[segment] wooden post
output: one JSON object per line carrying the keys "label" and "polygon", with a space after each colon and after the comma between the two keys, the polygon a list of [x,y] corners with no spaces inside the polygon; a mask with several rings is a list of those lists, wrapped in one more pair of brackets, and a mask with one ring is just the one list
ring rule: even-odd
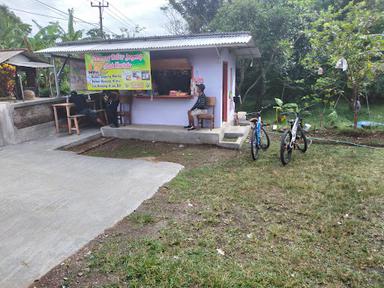
{"label": "wooden post", "polygon": [[354,129],[358,128],[357,127],[358,116],[357,105],[358,95],[357,86],[355,82],[353,82],[353,90],[354,98],[353,96],[354,101],[353,105],[354,109]]}

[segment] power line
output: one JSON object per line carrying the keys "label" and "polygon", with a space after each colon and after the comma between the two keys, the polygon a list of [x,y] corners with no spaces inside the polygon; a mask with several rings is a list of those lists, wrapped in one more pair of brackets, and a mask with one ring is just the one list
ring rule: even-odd
{"label": "power line", "polygon": [[[58,11],[59,12],[67,16],[69,16],[69,14],[52,6],[49,5],[39,0],[34,0],[37,2],[51,9],[52,10]],[[74,19],[78,19],[77,20],[90,25],[97,27],[97,24],[89,22],[86,21],[80,18],[73,16]]]}
{"label": "power line", "polygon": [[[118,35],[115,33],[109,28],[108,28],[104,23],[103,26],[105,29],[107,31],[113,35]],[[87,2],[89,2],[92,6],[92,0],[88,0]],[[101,9],[104,11],[104,8]]]}
{"label": "power line", "polygon": [[106,13],[114,19],[123,25],[122,27],[131,26],[133,25],[127,25],[127,23],[125,23],[120,20],[113,15],[114,14],[109,13],[108,9],[107,11],[106,9]]}
{"label": "power line", "polygon": [[[117,20],[124,25],[124,27],[128,26],[134,28],[136,28],[136,25],[129,23],[122,17],[118,15],[118,14],[111,10],[110,12],[111,12],[113,16],[112,17]],[[112,6],[111,7],[112,9]]]}
{"label": "power line", "polygon": [[[28,11],[20,9],[18,9],[9,7],[7,8],[11,10],[32,15],[41,16],[39,17],[44,17],[52,19],[59,20],[67,21],[69,19],[63,18],[52,16],[50,16],[38,13]],[[80,26],[85,30],[89,30],[89,28],[83,25],[85,24],[81,23],[76,23]]]}
{"label": "power line", "polygon": [[[113,18],[114,19],[118,21],[122,24],[124,28],[131,27],[134,29],[136,29],[136,25],[137,24],[133,25],[127,22],[116,14],[109,10],[105,10],[107,14]],[[107,30],[113,35],[117,36],[118,34],[115,33],[103,23],[103,27]],[[92,0],[85,0],[88,2],[92,5]],[[108,2],[109,6],[108,8],[111,8],[112,6],[112,4]],[[104,8],[102,8],[102,12],[104,12]],[[131,22],[133,23],[132,20]]]}
{"label": "power line", "polygon": [[127,17],[118,9],[112,4],[110,4],[111,9],[115,11],[116,14],[120,15],[121,19],[123,19],[125,21],[131,22],[134,27],[138,26],[137,25],[136,23]]}
{"label": "power line", "polygon": [[68,19],[56,17],[54,16],[50,16],[41,14],[28,11],[20,9],[19,9],[8,7],[11,11],[12,10],[25,13],[39,16],[44,17],[45,17],[53,19],[64,20],[68,20]]}
{"label": "power line", "polygon": [[108,32],[115,36],[117,35],[119,34],[117,34],[110,29],[110,28],[105,25],[103,25],[103,26],[107,32]]}
{"label": "power line", "polygon": [[34,0],[39,3],[40,3],[40,4],[45,6],[49,8],[54,11],[56,11],[54,12],[60,15],[67,15],[67,13],[58,9],[43,2],[39,0]]}
{"label": "power line", "polygon": [[[59,15],[64,15],[68,17],[69,17],[69,14],[63,11],[45,3],[39,0],[33,0],[35,1],[49,8],[49,9],[53,10],[53,12]],[[68,18],[66,19],[55,16],[49,16],[24,10],[19,12],[25,12],[26,13],[43,17],[48,17],[53,19],[64,20],[64,21],[69,19]],[[90,25],[93,27],[98,28],[98,26],[96,23],[92,23],[84,20],[78,17],[73,16],[73,18],[77,20],[78,24],[84,27],[81,23],[88,24],[86,25]],[[111,30],[111,29],[104,25],[107,31],[113,35],[118,35]],[[16,11],[21,9],[9,8]]]}

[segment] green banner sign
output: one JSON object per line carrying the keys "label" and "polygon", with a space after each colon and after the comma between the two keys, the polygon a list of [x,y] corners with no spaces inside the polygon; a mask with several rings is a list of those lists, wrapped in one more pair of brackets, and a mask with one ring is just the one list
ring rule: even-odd
{"label": "green banner sign", "polygon": [[87,90],[152,90],[151,77],[150,53],[146,51],[133,51],[131,52],[103,53],[85,54],[85,58],[87,82]]}

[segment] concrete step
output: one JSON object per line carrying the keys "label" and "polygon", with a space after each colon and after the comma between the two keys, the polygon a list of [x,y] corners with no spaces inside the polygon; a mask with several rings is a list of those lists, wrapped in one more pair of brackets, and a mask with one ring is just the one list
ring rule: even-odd
{"label": "concrete step", "polygon": [[149,125],[130,125],[128,126],[123,126],[119,128],[104,127],[101,129],[103,137],[110,137],[124,139],[136,139],[144,141],[152,141],[173,143],[194,144],[210,144],[217,145],[221,136],[221,129],[203,129],[188,131],[179,126]]}
{"label": "concrete step", "polygon": [[237,132],[233,131],[234,132],[228,131],[230,132],[224,132],[224,138],[235,138],[242,137],[244,133]]}
{"label": "concrete step", "polygon": [[[249,124],[248,126],[237,126],[227,127],[224,132],[223,135],[224,136],[219,142],[218,146],[226,148],[231,149],[239,150],[244,142],[247,138],[249,133],[250,128]],[[225,140],[229,138],[238,138],[234,141],[231,141]]]}
{"label": "concrete step", "polygon": [[241,147],[241,139],[240,137],[235,141],[227,141],[223,140],[218,143],[218,146],[221,147],[229,149],[239,150]]}
{"label": "concrete step", "polygon": [[241,137],[245,134],[248,134],[249,130],[249,127],[245,126],[233,126],[225,128],[224,133],[224,138],[234,138]]}
{"label": "concrete step", "polygon": [[242,121],[239,121],[239,125],[242,126],[249,126],[250,124],[250,122],[246,120]]}

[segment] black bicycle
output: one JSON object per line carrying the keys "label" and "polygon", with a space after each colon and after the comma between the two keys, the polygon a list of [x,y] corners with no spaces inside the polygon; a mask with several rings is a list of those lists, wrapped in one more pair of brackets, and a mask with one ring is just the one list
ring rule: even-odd
{"label": "black bicycle", "polygon": [[266,131],[263,126],[265,126],[264,125],[261,118],[261,112],[265,109],[269,107],[270,106],[265,106],[267,107],[263,107],[260,111],[256,112],[249,113],[246,115],[255,115],[256,113],[256,117],[250,119],[251,125],[251,142],[250,140],[251,148],[251,153],[253,160],[257,160],[259,153],[260,148],[264,151],[265,151],[269,148],[270,144],[270,140],[268,135]]}
{"label": "black bicycle", "polygon": [[280,153],[280,159],[283,165],[287,165],[290,161],[292,156],[292,151],[296,149],[304,153],[307,151],[308,146],[308,142],[305,133],[306,132],[303,126],[303,120],[299,112],[289,112],[287,113],[281,113],[284,115],[295,114],[295,119],[289,121],[290,125],[290,129],[284,132],[281,138]]}

